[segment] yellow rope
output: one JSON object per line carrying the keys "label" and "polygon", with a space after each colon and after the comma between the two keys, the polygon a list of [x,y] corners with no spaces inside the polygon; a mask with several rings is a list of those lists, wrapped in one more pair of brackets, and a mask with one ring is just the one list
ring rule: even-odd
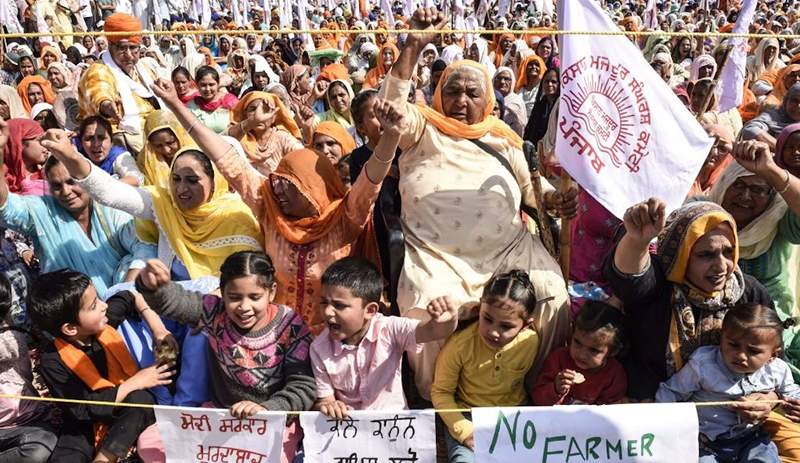
{"label": "yellow rope", "polygon": [[[784,40],[795,39],[800,39],[800,34],[785,35],[744,33],[740,34],[713,32],[690,32],[686,31],[678,32],[650,31],[617,31],[539,30],[499,30],[495,29],[483,30],[458,29],[452,30],[440,31],[440,34],[494,34],[511,33],[517,35],[557,35],[598,36],[625,36],[648,37],[653,35],[671,37],[689,37],[706,38],[713,37],[728,38],[739,37],[763,39],[772,38]],[[306,34],[388,34],[394,35],[430,33],[432,31],[415,29],[397,30],[376,29],[372,30],[302,29],[252,30],[218,30],[196,30],[174,31],[170,30],[156,31],[142,31],[137,35],[210,35],[214,36],[227,35],[247,35],[252,34],[259,35]],[[64,37],[71,36],[131,36],[131,32],[114,32],[92,31],[90,32],[40,32],[0,34],[0,39],[29,38],[48,36]]]}
{"label": "yellow rope", "polygon": [[[7,394],[0,394],[0,398],[9,399],[39,401],[43,402],[66,403],[86,405],[138,408],[151,409],[164,406],[144,404],[111,402],[105,401],[94,401],[48,397],[26,396]],[[695,407],[724,406],[728,406],[754,403],[763,404],[780,404],[785,402],[782,400],[765,400],[761,401],[728,401],[706,402],[695,402]],[[465,413],[473,411],[469,408],[458,408],[454,409],[432,409],[437,413]],[[289,411],[286,415],[298,415],[303,412]]]}

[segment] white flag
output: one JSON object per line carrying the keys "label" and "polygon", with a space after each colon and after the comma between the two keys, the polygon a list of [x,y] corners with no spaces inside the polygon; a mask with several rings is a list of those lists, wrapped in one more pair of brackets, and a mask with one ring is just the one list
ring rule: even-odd
{"label": "white flag", "polygon": [[[720,112],[724,112],[741,105],[743,100],[743,90],[745,81],[748,40],[743,37],[736,37],[730,40],[731,50],[727,60],[724,64],[716,90],[716,94],[720,101],[719,106]],[[732,32],[737,33],[747,33],[753,18],[756,6],[756,0],[745,0]]]}
{"label": "white flag", "polygon": [[496,17],[497,21],[498,20],[505,17],[509,12],[511,8],[511,0],[499,0],[498,9]]}
{"label": "white flag", "polygon": [[243,19],[241,13],[239,6],[239,0],[231,0],[231,6],[233,19],[235,24],[239,27],[243,27],[244,25]]}
{"label": "white flag", "polygon": [[389,28],[394,29],[395,23],[395,18],[391,6],[391,0],[380,0],[380,4],[381,10],[385,17]]}
{"label": "white flag", "polygon": [[0,4],[0,24],[4,24],[9,33],[21,33],[25,31],[18,20],[16,6],[12,7],[11,2],[5,2],[4,4]]}
{"label": "white flag", "polygon": [[[556,135],[556,154],[560,163],[577,182],[617,217],[621,218],[629,206],[654,196],[666,201],[669,212],[682,204],[706,157],[713,141],[665,83],[648,64],[637,47],[624,36],[594,36],[564,35],[562,39],[561,58],[561,94]],[[617,27],[594,0],[571,0],[559,2],[559,30],[618,31]]]}
{"label": "white flag", "polygon": [[656,0],[648,0],[645,10],[643,14],[644,26],[651,30],[655,30],[658,28],[657,5]]}

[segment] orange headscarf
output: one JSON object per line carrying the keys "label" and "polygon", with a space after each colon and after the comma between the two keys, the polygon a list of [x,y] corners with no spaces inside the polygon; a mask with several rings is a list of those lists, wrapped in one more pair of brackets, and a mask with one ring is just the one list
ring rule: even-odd
{"label": "orange headscarf", "polygon": [[[123,382],[136,374],[138,370],[135,362],[126,347],[123,339],[114,328],[107,326],[95,337],[105,352],[107,368],[107,378],[103,378],[87,355],[80,349],[56,336],[54,343],[59,356],[65,365],[80,378],[83,383],[93,391],[111,388],[118,386]],[[108,424],[96,422],[94,427],[95,435],[95,448],[99,447],[108,429]]]}
{"label": "orange headscarf", "polygon": [[290,153],[283,157],[272,175],[279,176],[291,182],[311,203],[319,215],[298,219],[289,219],[282,212],[272,190],[270,182],[266,181],[262,183],[262,193],[266,201],[268,221],[274,224],[279,234],[291,243],[298,244],[307,244],[318,240],[329,233],[331,229],[344,219],[344,200],[348,192],[335,168],[327,158],[309,149],[304,149]]}
{"label": "orange headscarf", "polygon": [[40,68],[45,68],[43,59],[46,54],[52,54],[56,59],[56,61],[61,61],[62,57],[61,51],[52,46],[49,45],[42,47],[40,54]]}
{"label": "orange headscarf", "polygon": [[[492,114],[496,100],[492,85],[492,80],[485,66],[471,60],[460,60],[451,64],[445,69],[438,83],[433,96],[432,107],[418,106],[423,116],[438,129],[447,135],[460,138],[473,139],[478,139],[489,133],[507,139],[513,146],[522,149],[522,139],[505,123]],[[481,73],[485,87],[486,103],[482,121],[475,124],[470,125],[444,115],[442,101],[442,88],[451,73],[462,66],[466,66]]]}
{"label": "orange headscarf", "polygon": [[349,74],[346,66],[340,63],[334,63],[324,67],[319,74],[318,79],[325,80],[332,82],[335,80],[340,80],[349,81]]}
{"label": "orange headscarf", "polygon": [[773,90],[761,104],[761,110],[780,107],[788,90],[785,85],[784,82],[785,77],[789,74],[800,71],[800,64],[790,64],[778,71],[773,71],[763,74],[759,80],[768,80],[767,74],[776,73],[773,82]]}
{"label": "orange headscarf", "polygon": [[385,76],[388,71],[383,61],[383,54],[385,50],[390,50],[392,53],[394,58],[393,62],[396,62],[400,54],[398,49],[392,42],[388,42],[380,48],[376,67],[369,71],[366,76],[362,88],[365,89],[376,88],[380,85],[381,79]]}
{"label": "orange headscarf", "polygon": [[504,38],[507,38],[514,42],[515,38],[513,34],[509,33],[502,33],[497,39],[495,50],[495,61],[494,63],[496,68],[500,67],[504,56],[504,52],[502,51],[501,44]]}
{"label": "orange headscarf", "polygon": [[[231,122],[235,124],[240,122],[247,118],[246,109],[249,104],[255,100],[262,99],[270,103],[272,107],[278,107],[274,126],[279,129],[284,130],[296,138],[301,139],[302,135],[296,123],[283,103],[278,96],[267,92],[254,91],[246,94],[236,105],[232,110],[231,115]],[[248,132],[244,138],[240,141],[249,158],[253,161],[258,152],[257,147],[257,140]]]}
{"label": "orange headscarf", "polygon": [[32,84],[38,84],[42,90],[45,100],[48,104],[53,104],[55,100],[55,94],[52,89],[50,82],[39,75],[32,75],[24,78],[17,87],[17,91],[22,101],[23,106],[27,113],[31,113],[32,106],[28,99],[28,87]]}
{"label": "orange headscarf", "polygon": [[347,130],[338,123],[333,121],[323,121],[318,125],[314,131],[314,135],[319,134],[326,135],[336,140],[342,148],[343,154],[342,152],[343,157],[348,155],[356,148],[356,144],[353,138]]}
{"label": "orange headscarf", "polygon": [[122,35],[108,35],[107,39],[109,43],[115,43],[123,40],[127,40],[135,44],[141,43],[141,34],[142,26],[140,20],[131,15],[123,13],[114,13],[107,17],[104,24],[104,32],[137,32],[140,34]]}
{"label": "orange headscarf", "polygon": [[523,59],[518,68],[517,73],[518,77],[514,91],[519,91],[523,87],[527,85],[527,68],[530,62],[535,61],[539,63],[539,70],[538,75],[540,82],[546,71],[546,66],[544,60],[536,54],[532,54]]}

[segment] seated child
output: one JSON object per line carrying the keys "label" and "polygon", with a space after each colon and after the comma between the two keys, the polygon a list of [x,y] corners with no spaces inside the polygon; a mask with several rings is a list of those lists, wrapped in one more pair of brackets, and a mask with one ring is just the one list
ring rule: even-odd
{"label": "seated child", "polygon": [[[0,398],[0,461],[5,462],[46,463],[56,445],[57,437],[49,425],[50,417],[50,408],[43,402],[5,398]],[[32,382],[31,361],[28,355],[28,346],[29,332],[11,322],[11,313],[12,301],[16,296],[9,281],[4,274],[0,272],[0,393],[11,395],[38,396],[38,392],[34,389]]]}
{"label": "seated child", "polygon": [[349,409],[360,410],[407,410],[407,403],[402,389],[401,369],[403,351],[416,350],[417,344],[445,338],[454,331],[457,323],[457,307],[447,298],[440,298],[431,302],[426,310],[431,320],[424,321],[408,318],[382,315],[379,311],[384,282],[378,269],[366,259],[347,257],[332,263],[322,275],[320,308],[328,327],[311,344],[311,356],[318,398],[314,408],[333,418],[342,419]]}
{"label": "seated child", "polygon": [[[170,270],[159,260],[150,260],[137,279],[136,287],[153,309],[165,317],[190,326],[200,326],[207,329],[210,362],[211,394],[213,406],[228,408],[236,418],[246,418],[262,410],[283,411],[301,411],[310,410],[316,398],[314,379],[309,359],[310,331],[301,317],[289,307],[272,303],[276,292],[275,272],[270,258],[262,252],[241,251],[230,255],[221,266],[220,285],[221,297],[185,290],[178,284],[170,281]],[[292,461],[301,435],[296,420],[292,420],[284,435],[284,451],[281,461]]]}
{"label": "seated child", "polygon": [[[438,354],[431,394],[433,404],[436,409],[451,409],[490,406],[519,406],[526,404],[527,398],[524,381],[526,375],[532,366],[538,351],[539,337],[532,327],[537,301],[533,286],[526,271],[514,270],[491,278],[485,287],[481,298],[478,321],[451,336]],[[440,414],[449,431],[445,436],[448,449],[448,459],[451,463],[474,462],[473,426],[470,417],[460,413],[454,412]]]}
{"label": "seated child", "polygon": [[[758,304],[747,303],[737,305],[727,312],[723,320],[720,345],[699,347],[693,352],[686,365],[660,386],[656,394],[656,402],[692,401],[697,402],[732,401],[740,399],[754,393],[768,393],[773,391],[783,398],[800,398],[800,388],[794,382],[788,365],[778,357],[782,350],[782,333],[784,326],[775,310]],[[710,406],[697,408],[700,432],[700,463],[737,461],[780,462],[776,446],[761,425],[743,421],[732,407]]]}
{"label": "seated child", "polygon": [[[30,287],[28,308],[35,324],[55,338],[41,352],[41,373],[53,397],[93,401],[133,403],[150,405],[156,402],[147,388],[169,384],[173,373],[171,364],[155,365],[139,370],[115,328],[128,316],[134,316],[135,298],[131,292],[121,292],[104,302],[99,300],[90,279],[85,275],[67,269],[41,275]],[[113,462],[126,456],[141,434],[156,421],[153,409],[99,405],[61,404],[63,415],[63,428],[51,461],[78,461]]]}
{"label": "seated child", "polygon": [[623,367],[616,359],[623,346],[622,328],[623,324],[623,315],[618,309],[603,302],[587,300],[575,319],[573,332],[569,346],[556,349],[549,354],[544,363],[531,393],[531,397],[535,405],[546,406],[561,404],[578,404],[601,405],[618,403],[624,398],[627,387],[627,378]]}

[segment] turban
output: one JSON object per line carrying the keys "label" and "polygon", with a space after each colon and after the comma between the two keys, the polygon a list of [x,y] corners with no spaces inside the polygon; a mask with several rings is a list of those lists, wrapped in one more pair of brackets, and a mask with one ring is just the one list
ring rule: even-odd
{"label": "turban", "polygon": [[[141,32],[142,26],[140,22],[136,17],[123,13],[115,13],[105,18],[104,28],[104,32]],[[139,44],[141,41],[141,34],[137,34],[133,35],[120,35],[108,36],[107,38],[110,43],[116,43],[124,40],[128,40],[135,44]]]}

